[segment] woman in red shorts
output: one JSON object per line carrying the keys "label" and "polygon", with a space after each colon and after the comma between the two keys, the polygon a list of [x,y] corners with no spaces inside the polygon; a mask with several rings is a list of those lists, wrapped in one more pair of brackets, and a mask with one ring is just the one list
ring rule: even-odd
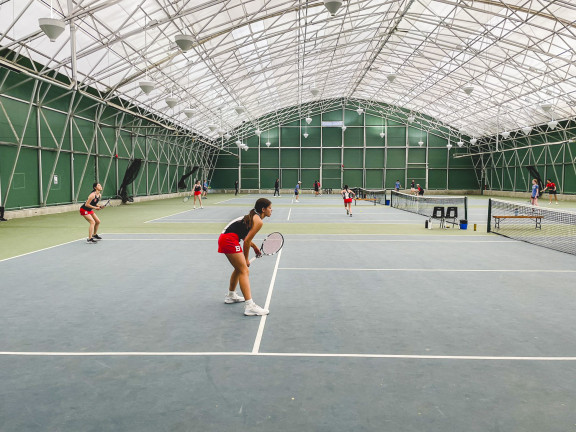
{"label": "woman in red shorts", "polygon": [[80,213],[89,223],[89,236],[86,243],[95,244],[97,241],[102,239],[97,233],[100,221],[94,212],[95,210],[99,210],[103,207],[97,205],[101,197],[102,186],[97,182],[93,184],[93,189],[86,201],[80,208]]}
{"label": "woman in red shorts", "polygon": [[[272,205],[271,201],[265,198],[259,198],[254,207],[249,214],[235,219],[228,224],[222,232],[218,240],[218,252],[225,254],[234,269],[230,278],[229,291],[225,298],[225,303],[229,304],[241,302],[245,302],[245,306],[244,315],[251,316],[260,315],[266,315],[270,312],[255,304],[251,297],[251,293],[249,277],[249,251],[251,246],[256,255],[260,255],[260,249],[252,242],[254,237],[259,231],[263,224],[263,219],[272,215]],[[238,295],[235,290],[238,283],[244,297]],[[240,245],[240,240],[243,240],[244,251]]]}
{"label": "woman in red shorts", "polygon": [[344,206],[348,215],[352,218],[351,204],[355,195],[355,193],[351,190],[350,190],[348,185],[344,185],[344,187],[341,191],[341,194],[344,199]]}
{"label": "woman in red shorts", "polygon": [[200,183],[200,180],[197,180],[194,186],[194,207],[192,208],[196,209],[196,200],[198,199],[199,201],[200,209],[203,209],[201,196],[202,192],[202,187]]}

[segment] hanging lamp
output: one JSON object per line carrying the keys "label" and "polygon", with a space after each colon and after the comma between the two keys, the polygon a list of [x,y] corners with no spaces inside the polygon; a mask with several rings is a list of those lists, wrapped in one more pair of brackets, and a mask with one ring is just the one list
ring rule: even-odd
{"label": "hanging lamp", "polygon": [[187,51],[191,49],[193,47],[194,43],[194,37],[189,35],[179,34],[174,37],[176,45],[183,51]]}
{"label": "hanging lamp", "polygon": [[186,108],[183,110],[185,115],[190,119],[193,117],[194,113],[194,109],[190,108]]}
{"label": "hanging lamp", "polygon": [[331,16],[335,16],[335,15],[338,10],[342,5],[342,0],[323,0],[324,5],[331,15]]}

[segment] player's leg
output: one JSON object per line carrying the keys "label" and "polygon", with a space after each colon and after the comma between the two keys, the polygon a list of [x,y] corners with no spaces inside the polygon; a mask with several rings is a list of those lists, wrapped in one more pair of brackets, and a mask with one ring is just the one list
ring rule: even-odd
{"label": "player's leg", "polygon": [[98,236],[97,235],[98,229],[101,221],[100,220],[96,214],[92,214],[91,216],[95,223],[94,224],[94,228],[92,237]]}
{"label": "player's leg", "polygon": [[267,315],[269,311],[260,307],[254,303],[251,297],[251,293],[249,277],[249,270],[243,253],[236,253],[232,254],[225,254],[231,264],[234,268],[234,271],[231,276],[229,290],[235,289],[237,282],[239,284],[245,300],[246,301],[244,314],[250,316],[263,315]]}
{"label": "player's leg", "polygon": [[82,215],[90,225],[89,226],[89,232],[88,241],[89,243],[92,239],[94,232],[94,228],[95,222],[93,218],[92,219],[92,214],[84,214],[86,215]]}

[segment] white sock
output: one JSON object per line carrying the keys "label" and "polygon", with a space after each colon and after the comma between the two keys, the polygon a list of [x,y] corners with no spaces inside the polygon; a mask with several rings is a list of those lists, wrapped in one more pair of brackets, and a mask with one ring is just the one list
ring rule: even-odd
{"label": "white sock", "polygon": [[246,300],[245,305],[246,307],[250,306],[254,304],[254,302],[251,298],[250,300]]}

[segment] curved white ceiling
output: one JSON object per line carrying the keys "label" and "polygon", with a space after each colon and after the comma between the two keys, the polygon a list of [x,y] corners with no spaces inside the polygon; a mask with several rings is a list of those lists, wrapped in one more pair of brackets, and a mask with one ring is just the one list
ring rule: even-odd
{"label": "curved white ceiling", "polygon": [[[206,128],[209,123],[221,124],[226,130],[287,107],[329,99],[367,100],[387,103],[432,116],[471,135],[482,136],[547,122],[551,117],[568,118],[576,115],[576,4],[570,0],[347,0],[333,18],[320,1],[268,0],[53,0],[54,15],[76,25],[77,79],[81,86],[92,86],[112,97],[119,96],[160,116],[167,117],[204,135],[217,136]],[[50,16],[50,0],[0,0],[0,44],[46,66],[38,74],[60,73],[72,77],[70,27],[53,43],[38,29],[38,19]],[[176,34],[193,35],[194,48],[182,53],[173,42]],[[158,85],[150,95],[143,94],[137,83],[147,77]],[[164,100],[173,94],[181,103],[170,109]],[[196,112],[190,121],[182,111],[191,106]],[[247,109],[240,117],[233,109],[238,104]],[[540,107],[549,102],[554,108],[546,114]],[[385,78],[391,72],[398,76],[392,84]],[[475,88],[469,96],[462,89],[469,84]],[[312,85],[320,91],[316,98],[308,91]]]}

